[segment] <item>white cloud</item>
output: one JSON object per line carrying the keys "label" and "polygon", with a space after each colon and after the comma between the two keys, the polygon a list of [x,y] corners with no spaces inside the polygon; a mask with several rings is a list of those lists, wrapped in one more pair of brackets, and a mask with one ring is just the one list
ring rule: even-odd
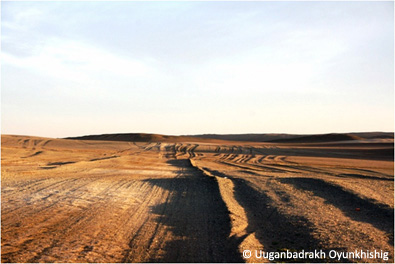
{"label": "white cloud", "polygon": [[[16,8],[12,3],[8,2],[3,4],[3,8],[7,11],[1,14],[5,17],[2,17],[2,25],[3,29],[15,31],[26,32],[37,26],[40,22],[44,21],[47,15],[44,10],[36,7]],[[2,36],[3,38],[3,33]]]}
{"label": "white cloud", "polygon": [[146,63],[139,61],[121,57],[95,47],[77,42],[69,41],[56,41],[41,48],[37,54],[27,57],[18,57],[5,53],[2,54],[4,63],[23,68],[27,68],[45,75],[49,75],[66,79],[72,79],[81,80],[89,74],[106,74],[110,73],[117,76],[132,77],[143,76],[149,74],[152,69]]}
{"label": "white cloud", "polygon": [[22,10],[15,14],[15,18],[16,22],[21,23],[30,22],[30,23],[35,20],[37,20],[41,18],[43,14],[43,11],[37,8],[31,8],[23,10]]}
{"label": "white cloud", "polygon": [[157,73],[155,67],[149,65],[153,61],[140,61],[116,55],[107,51],[81,42],[56,40],[46,44],[38,50],[32,55],[25,57],[18,57],[8,53],[2,52],[2,61],[3,65],[11,65],[21,69],[26,70],[43,78],[51,78],[58,84],[51,89],[58,89],[64,94],[69,94],[75,97],[76,93],[88,94],[93,92],[105,95],[111,92],[106,85],[117,83],[119,85],[124,86],[128,83],[144,80]]}

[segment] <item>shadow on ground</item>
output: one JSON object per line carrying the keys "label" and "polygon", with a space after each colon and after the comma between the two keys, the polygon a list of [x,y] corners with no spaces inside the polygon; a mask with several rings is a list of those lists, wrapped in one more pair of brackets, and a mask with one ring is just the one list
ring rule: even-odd
{"label": "shadow on ground", "polygon": [[153,213],[158,215],[157,220],[160,224],[167,226],[174,239],[166,243],[163,255],[150,259],[149,262],[226,262],[231,263],[243,261],[238,250],[238,241],[229,237],[231,226],[229,212],[221,197],[217,182],[212,178],[205,176],[197,169],[192,167],[188,159],[181,160],[170,160],[168,163],[178,168],[178,175],[176,178],[164,179],[153,179],[145,180],[152,184],[169,190],[171,194],[167,202],[153,207],[151,209]]}
{"label": "shadow on ground", "polygon": [[364,199],[355,194],[343,189],[342,187],[338,186],[320,179],[310,178],[282,178],[280,182],[291,184],[299,189],[311,191],[317,196],[324,198],[329,203],[340,209],[346,215],[355,221],[366,222],[383,231],[388,233],[390,237],[389,243],[393,244],[394,230],[394,209],[386,205],[376,203],[374,200]]}
{"label": "shadow on ground", "polygon": [[[313,252],[321,249],[328,254],[329,250],[343,251],[345,248],[327,248],[324,243],[313,236],[314,228],[312,224],[305,218],[301,216],[287,214],[276,207],[270,197],[263,191],[259,191],[252,187],[248,181],[228,175],[218,171],[204,168],[213,174],[220,177],[226,177],[232,180],[234,184],[235,197],[241,206],[245,209],[248,220],[247,233],[255,232],[256,237],[264,247],[265,251],[279,252],[288,250],[299,252],[303,250],[306,252]],[[327,259],[281,259],[275,260],[282,262],[333,262],[333,260]],[[290,200],[286,193],[276,192],[281,200],[285,201]],[[341,259],[342,262],[350,262],[346,259]]]}

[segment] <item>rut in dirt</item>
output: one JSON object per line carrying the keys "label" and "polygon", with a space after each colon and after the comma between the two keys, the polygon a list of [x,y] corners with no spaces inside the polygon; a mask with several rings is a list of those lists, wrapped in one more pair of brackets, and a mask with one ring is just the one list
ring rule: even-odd
{"label": "rut in dirt", "polygon": [[[248,234],[255,233],[255,236],[264,247],[266,251],[270,251],[279,252],[287,250],[294,251],[300,251],[304,250],[308,252],[312,252],[317,249],[322,249],[327,253],[331,250],[344,250],[344,248],[329,248],[325,246],[325,242],[315,238],[313,235],[315,229],[312,223],[308,221],[305,217],[286,213],[273,203],[272,197],[266,194],[267,190],[257,191],[248,180],[233,177],[228,173],[223,173],[216,170],[205,168],[205,170],[218,177],[223,177],[232,180],[234,187],[234,192],[235,198],[244,209],[246,213],[248,221],[248,225],[246,230]],[[293,260],[299,262],[324,262],[328,260],[318,259],[307,259]],[[280,199],[286,202],[289,198],[286,193],[277,193]],[[280,261],[290,262],[290,259],[280,259]],[[350,262],[346,259],[341,259],[342,262]],[[268,177],[267,181],[273,180]]]}
{"label": "rut in dirt", "polygon": [[154,185],[167,189],[171,192],[169,199],[166,203],[160,204],[151,208],[152,213],[158,215],[157,220],[158,224],[165,225],[174,237],[172,241],[167,242],[164,249],[165,254],[159,258],[154,256],[148,262],[244,262],[238,250],[238,241],[229,237],[231,229],[231,225],[229,212],[221,197],[218,185],[214,178],[207,177],[200,171],[192,166],[187,158],[180,160],[171,160],[167,162],[179,170],[177,178],[161,179],[151,179],[145,180]]}

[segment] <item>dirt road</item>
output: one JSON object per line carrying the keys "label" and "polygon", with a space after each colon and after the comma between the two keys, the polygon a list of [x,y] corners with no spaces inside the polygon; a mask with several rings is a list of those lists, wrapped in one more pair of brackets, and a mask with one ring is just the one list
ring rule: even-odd
{"label": "dirt road", "polygon": [[[278,144],[183,142],[120,142],[55,139],[2,135],[2,183],[2,237],[1,246],[2,262],[254,262],[268,262],[264,259],[243,258],[242,250],[293,251],[321,249],[326,251],[381,250],[389,253],[389,259],[341,259],[353,262],[394,262],[393,236],[394,232],[394,162],[386,158],[366,158],[378,148],[369,149],[369,145],[336,147],[319,147]],[[335,259],[317,260],[298,259],[297,261],[335,262]]]}

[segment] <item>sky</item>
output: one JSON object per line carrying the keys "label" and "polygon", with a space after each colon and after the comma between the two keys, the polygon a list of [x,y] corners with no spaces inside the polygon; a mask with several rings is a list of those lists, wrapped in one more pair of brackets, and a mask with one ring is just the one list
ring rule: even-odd
{"label": "sky", "polygon": [[224,134],[249,133],[293,133],[304,134],[341,132],[394,131],[394,2],[386,2],[166,2],[101,1],[73,2],[7,2],[1,1],[1,133],[8,134],[61,137],[109,133],[154,133],[174,135],[213,133]]}

